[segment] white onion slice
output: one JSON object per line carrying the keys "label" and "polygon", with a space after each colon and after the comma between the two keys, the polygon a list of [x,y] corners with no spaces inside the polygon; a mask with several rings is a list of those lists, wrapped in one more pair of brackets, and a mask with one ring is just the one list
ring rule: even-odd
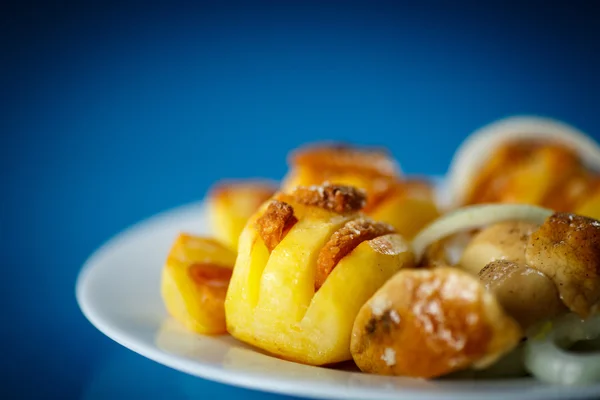
{"label": "white onion slice", "polygon": [[547,218],[553,214],[553,211],[537,206],[518,204],[486,204],[463,207],[441,217],[434,221],[417,234],[412,243],[413,250],[417,259],[420,260],[428,246],[437,241],[445,238],[451,235],[465,230],[472,229],[495,223],[512,220],[527,221],[542,224]]}
{"label": "white onion slice", "polygon": [[471,134],[460,146],[453,156],[448,172],[447,196],[450,207],[458,207],[464,202],[468,191],[481,166],[501,144],[514,140],[541,139],[545,141],[561,143],[575,150],[588,167],[595,170],[600,170],[600,145],[587,135],[574,127],[559,121],[548,118],[529,116],[517,116],[500,120],[482,127]]}
{"label": "white onion slice", "polygon": [[600,382],[600,353],[587,354],[569,352],[560,347],[571,345],[578,341],[594,339],[600,337],[600,315],[596,315],[584,320],[574,314],[567,314],[552,322],[552,327],[549,333],[542,332],[538,337],[529,338],[525,346],[524,357],[525,366],[529,372],[537,378],[545,382],[567,385]]}

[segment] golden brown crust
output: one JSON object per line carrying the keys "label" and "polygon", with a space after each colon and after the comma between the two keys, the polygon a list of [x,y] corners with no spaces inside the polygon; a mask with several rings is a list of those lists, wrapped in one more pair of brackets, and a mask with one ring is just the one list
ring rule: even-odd
{"label": "golden brown crust", "polygon": [[[575,151],[563,145],[535,140],[524,140],[505,144],[497,149],[489,161],[485,164],[471,186],[471,192],[465,203],[470,204],[497,202],[521,202],[524,194],[519,191],[519,186],[515,187],[519,175],[526,169],[540,173],[539,167],[550,168],[548,172],[550,181],[535,202],[540,205],[561,210],[571,210],[579,189],[580,184],[573,180],[573,187],[569,189],[569,193],[563,193],[565,187],[570,186],[573,179],[584,171],[584,167]],[[554,194],[558,192],[563,194],[557,198]]]}
{"label": "golden brown crust", "polygon": [[263,214],[258,218],[257,223],[259,234],[269,251],[270,252],[282,241],[285,235],[297,221],[297,219],[294,215],[294,211],[292,206],[284,202],[273,199]]}
{"label": "golden brown crust", "polygon": [[390,225],[383,223],[375,222],[369,219],[361,218],[348,222],[342,227],[335,232],[321,250],[318,257],[315,279],[315,290],[319,289],[340,260],[355,249],[361,243],[387,234],[395,232],[394,228]]}
{"label": "golden brown crust", "polygon": [[188,270],[190,277],[196,284],[216,288],[224,287],[227,288],[228,283],[232,275],[232,270],[231,266],[225,266],[209,263],[197,263],[190,266]]}
{"label": "golden brown crust", "polygon": [[444,267],[431,270],[402,270],[392,278],[363,306],[356,319],[352,335],[351,350],[354,359],[361,370],[372,373],[428,378],[432,378],[472,366],[484,366],[514,347],[520,339],[521,332],[517,324],[510,317],[506,316],[491,294],[487,292],[477,279],[455,268]]}
{"label": "golden brown crust", "polygon": [[317,186],[298,186],[288,195],[283,194],[278,197],[284,199],[290,196],[292,202],[294,202],[305,205],[318,207],[341,214],[359,211],[363,208],[366,203],[366,193],[364,190],[349,186],[337,185],[325,183]]}
{"label": "golden brown crust", "polygon": [[526,260],[529,265],[545,274],[554,281],[559,291],[561,298],[567,307],[583,317],[587,317],[600,301],[600,222],[590,218],[567,213],[556,213],[545,221],[539,229],[530,236],[526,251]]}
{"label": "golden brown crust", "polygon": [[232,271],[231,267],[227,267],[214,264],[192,264],[188,270],[188,274],[197,287],[197,291],[199,294],[198,300],[206,314],[213,316],[214,319],[224,318],[224,304],[230,280],[232,275]]}
{"label": "golden brown crust", "polygon": [[357,170],[364,174],[392,177],[397,177],[399,174],[399,168],[387,149],[371,147],[359,148],[341,143],[325,144],[303,147],[291,153],[288,163],[293,167],[304,166],[317,169],[338,170],[344,170],[348,171]]}

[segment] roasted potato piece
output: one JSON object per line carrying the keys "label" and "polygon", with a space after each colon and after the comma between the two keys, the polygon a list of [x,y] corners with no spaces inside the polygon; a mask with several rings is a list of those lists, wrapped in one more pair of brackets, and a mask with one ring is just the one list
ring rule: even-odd
{"label": "roasted potato piece", "polygon": [[526,263],[532,267],[546,274],[556,285],[562,300],[569,309],[583,317],[587,317],[597,306],[600,301],[600,222],[591,218],[565,213],[556,213],[545,221],[539,229],[530,236],[526,250]]}
{"label": "roasted potato piece", "polygon": [[600,178],[595,184],[595,188],[590,191],[578,205],[575,211],[576,214],[600,220]]}
{"label": "roasted potato piece", "polygon": [[434,269],[405,269],[400,271],[380,288],[360,310],[354,324],[351,341],[351,353],[361,371],[372,373],[427,378],[433,378],[470,367],[484,368],[515,347],[521,338],[522,333],[517,323],[505,313],[493,294],[487,291],[477,278],[456,268],[441,267]]}
{"label": "roasted potato piece", "polygon": [[213,239],[198,237],[186,234],[180,234],[173,245],[169,254],[162,272],[161,293],[165,306],[170,314],[187,328],[195,332],[205,334],[218,334],[226,332],[224,302],[234,263],[235,265],[236,254]]}
{"label": "roasted potato piece", "polygon": [[388,223],[394,227],[398,233],[402,234],[405,238],[410,239],[416,235],[423,227],[440,216],[440,212],[436,204],[434,187],[427,181],[407,180],[406,181],[396,182],[394,188],[379,204],[375,204],[371,209],[365,211],[370,217],[376,220]]}
{"label": "roasted potato piece", "polygon": [[568,310],[560,299],[556,286],[546,275],[539,271],[526,265],[504,260],[497,260],[486,265],[479,273],[479,278],[486,288],[494,294],[506,312],[516,320],[524,330],[541,321],[552,318]]}
{"label": "roasted potato piece", "polygon": [[208,212],[211,229],[215,237],[231,249],[237,252],[238,239],[247,221],[263,203],[267,201],[276,191],[276,186],[272,183],[266,181],[256,180],[248,180],[246,181],[226,181],[220,182],[211,188],[208,197]]}
{"label": "roasted potato piece", "polygon": [[300,187],[290,193],[279,193],[253,216],[240,237],[239,253],[225,304],[228,330],[236,338],[289,360],[316,365],[329,364],[350,359],[349,344],[353,321],[360,307],[387,279],[404,266],[413,266],[414,260],[408,244],[400,235],[389,233],[391,229],[369,220],[358,212],[364,201],[364,194],[358,190],[331,185],[310,188]]}
{"label": "roasted potato piece", "polygon": [[494,224],[485,228],[475,235],[466,247],[459,261],[459,266],[471,274],[476,275],[489,263],[493,261],[506,259],[518,263],[525,263],[525,250],[529,237],[539,226],[531,222],[517,221],[508,221]]}
{"label": "roasted potato piece", "polygon": [[[564,185],[573,175],[579,173],[583,167],[576,153],[572,150],[560,144],[531,141],[520,141],[515,143],[509,143],[499,148],[474,182],[473,191],[466,203],[471,204],[493,202],[519,203],[545,206],[549,207],[548,200],[552,201],[556,198],[547,196]],[[561,204],[554,201],[554,205],[563,208],[570,208],[571,204],[562,204],[568,199],[563,195]]]}
{"label": "roasted potato piece", "polygon": [[328,182],[340,185],[348,185],[366,190],[368,200],[363,211],[375,220],[388,223],[395,227],[396,231],[409,239],[427,223],[439,216],[433,187],[430,183],[423,181],[401,179],[400,169],[396,162],[386,150],[375,148],[360,148],[343,145],[323,145],[302,148],[292,153],[288,160],[290,171],[283,181],[282,191],[291,191],[297,186],[319,185]]}

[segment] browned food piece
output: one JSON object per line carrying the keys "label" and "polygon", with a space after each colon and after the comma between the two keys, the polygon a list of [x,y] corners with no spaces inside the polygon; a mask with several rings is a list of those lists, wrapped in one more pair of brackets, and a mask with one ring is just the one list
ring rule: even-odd
{"label": "browned food piece", "polygon": [[257,223],[259,233],[268,250],[271,251],[279,244],[289,230],[297,221],[297,219],[294,215],[294,211],[292,206],[284,202],[276,200],[272,200],[264,213],[258,218]]}
{"label": "browned food piece", "polygon": [[340,260],[355,249],[360,243],[391,233],[395,233],[393,226],[383,223],[377,222],[364,218],[360,218],[348,222],[341,228],[335,232],[321,250],[317,260],[317,266],[315,278],[315,290],[319,289]]}
{"label": "browned food piece", "polygon": [[195,332],[203,334],[221,334],[226,332],[226,325],[224,303],[236,256],[235,252],[216,241],[210,238],[189,235],[181,233],[176,239],[168,255],[161,277],[161,296],[168,313],[187,328]]}
{"label": "browned food piece", "polygon": [[583,317],[587,317],[597,306],[600,301],[600,221],[589,218],[567,213],[556,213],[545,221],[539,229],[531,235],[526,250],[526,260],[527,264],[547,275],[556,285],[562,300],[569,309]]}
{"label": "browned food piece", "polygon": [[355,147],[343,144],[322,144],[318,145],[307,146],[292,152],[288,160],[290,171],[283,181],[282,190],[288,192],[297,186],[317,185],[327,182],[357,187],[366,190],[368,194],[368,207],[385,199],[396,186],[400,177],[400,168],[387,149],[372,147]]}
{"label": "browned food piece", "polygon": [[208,214],[212,232],[216,239],[229,247],[232,251],[237,251],[239,236],[249,219],[259,208],[263,204],[275,193],[276,187],[274,183],[263,180],[253,179],[245,180],[223,180],[216,183],[211,189],[207,198]]}
{"label": "browned food piece", "polygon": [[288,163],[292,166],[308,166],[320,170],[341,170],[348,171],[357,170],[364,174],[380,175],[391,177],[395,177],[399,175],[398,167],[391,156],[388,150],[384,148],[359,148],[344,144],[339,143],[337,144],[326,144],[307,147],[302,148],[291,153]]}
{"label": "browned food piece", "polygon": [[489,263],[493,261],[506,259],[519,263],[525,263],[525,250],[529,237],[539,226],[531,222],[515,221],[508,221],[494,224],[485,228],[475,235],[466,247],[458,264],[466,271],[476,275]]}
{"label": "browned food piece", "polygon": [[351,352],[356,363],[362,371],[370,373],[427,378],[432,378],[470,367],[484,368],[515,347],[522,337],[521,329],[513,319],[505,313],[493,294],[487,291],[477,278],[456,268],[442,267],[430,270],[414,269],[402,270],[384,284],[361,309],[355,321],[351,341]]}
{"label": "browned food piece", "polygon": [[361,210],[366,203],[366,191],[350,186],[337,185],[325,183],[321,185],[309,186],[298,186],[290,194],[280,194],[277,198],[286,199],[289,195],[292,201],[301,204],[318,207],[341,214],[353,212]]}
{"label": "browned food piece", "polygon": [[[577,191],[577,187],[570,188],[570,182],[575,176],[580,175],[585,168],[575,151],[561,144],[545,142],[537,140],[527,140],[508,143],[499,148],[482,169],[472,185],[472,191],[466,200],[466,204],[497,202],[533,204],[549,207],[553,206],[559,210],[571,210],[574,205],[574,199],[570,196]],[[557,198],[552,195],[557,192],[561,192],[561,196]],[[568,192],[564,191],[568,185]]]}
{"label": "browned food piece", "polygon": [[594,177],[591,172],[582,168],[576,170],[567,178],[561,184],[557,184],[546,196],[542,203],[546,207],[558,212],[573,212],[577,210],[577,205],[586,199],[593,190],[594,184]]}
{"label": "browned food piece", "polygon": [[524,330],[536,323],[556,316],[567,311],[567,309],[560,299],[556,286],[546,275],[535,269],[525,265],[505,260],[499,260],[490,263],[480,271],[479,276],[486,289],[494,293],[496,297],[506,312],[516,320]]}

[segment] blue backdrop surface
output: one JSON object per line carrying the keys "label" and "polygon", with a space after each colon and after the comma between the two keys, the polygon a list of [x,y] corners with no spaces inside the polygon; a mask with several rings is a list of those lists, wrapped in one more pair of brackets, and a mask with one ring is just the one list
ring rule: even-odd
{"label": "blue backdrop surface", "polygon": [[470,131],[497,118],[517,113],[543,114],[568,121],[600,139],[600,77],[600,16],[593,2],[578,1],[550,6],[548,2],[454,3],[449,2],[395,3],[319,2],[199,2],[193,6],[120,3],[22,2],[3,6],[0,15],[0,106],[0,163],[2,182],[0,233],[4,273],[0,288],[3,310],[1,391],[37,398],[197,397],[243,395],[264,399],[277,397],[222,386],[179,374],[126,351],[97,332],[80,314],[74,299],[74,282],[85,258],[106,239],[135,222],[163,210],[201,198],[215,179],[257,176],[279,178],[286,172],[285,153],[302,143],[327,139],[388,146],[408,173],[442,174],[456,146]]}

